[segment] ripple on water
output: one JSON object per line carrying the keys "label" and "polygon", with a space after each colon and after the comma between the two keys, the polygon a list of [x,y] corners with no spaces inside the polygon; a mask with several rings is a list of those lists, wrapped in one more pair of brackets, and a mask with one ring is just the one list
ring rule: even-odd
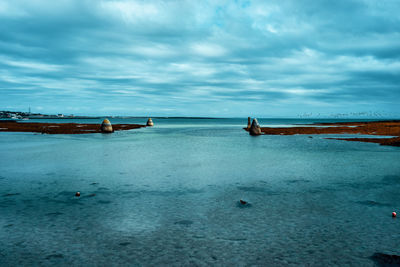
{"label": "ripple on water", "polygon": [[4,196],[2,197],[10,197],[20,195],[20,193],[7,193],[2,195]]}
{"label": "ripple on water", "polygon": [[101,204],[108,204],[113,203],[111,201],[107,200],[99,200],[98,203]]}
{"label": "ripple on water", "polygon": [[302,179],[294,179],[290,180],[285,181],[289,184],[295,184],[306,183],[310,183],[311,181],[312,180]]}
{"label": "ripple on water", "polygon": [[358,204],[367,206],[372,207],[376,206],[379,207],[379,206],[382,207],[389,207],[392,205],[385,203],[381,203],[376,201],[370,200],[367,200],[363,201],[357,201],[356,203]]}
{"label": "ripple on water", "polygon": [[270,190],[264,187],[254,186],[237,186],[237,190],[238,189],[242,191],[256,193],[262,193],[270,195],[277,195],[281,194],[281,192],[275,191]]}
{"label": "ripple on water", "polygon": [[193,224],[194,222],[190,220],[179,220],[181,221],[176,221],[174,224],[178,225],[189,226]]}
{"label": "ripple on water", "polygon": [[53,258],[57,259],[64,258],[64,255],[62,254],[53,254],[46,256],[45,260],[46,259],[48,260],[51,259],[55,259]]}
{"label": "ripple on water", "polygon": [[52,212],[50,213],[44,214],[47,216],[54,217],[59,216],[65,214],[61,212]]}
{"label": "ripple on water", "polygon": [[382,183],[389,185],[398,184],[400,184],[400,176],[398,175],[387,175],[382,178]]}
{"label": "ripple on water", "polygon": [[109,191],[110,189],[106,187],[99,187],[98,190],[101,191]]}
{"label": "ripple on water", "polygon": [[81,193],[80,199],[88,199],[92,198],[96,196],[96,193],[90,193],[88,194],[84,194],[82,195]]}
{"label": "ripple on water", "polygon": [[7,207],[11,205],[16,205],[16,201],[13,199],[11,199],[7,198],[7,199],[0,201],[0,207]]}
{"label": "ripple on water", "polygon": [[57,196],[69,196],[67,197],[71,196],[75,196],[76,192],[72,191],[62,191],[58,193]]}
{"label": "ripple on water", "polygon": [[244,204],[239,201],[237,201],[236,204],[237,207],[240,208],[248,208],[252,207],[252,204],[248,203],[248,202]]}

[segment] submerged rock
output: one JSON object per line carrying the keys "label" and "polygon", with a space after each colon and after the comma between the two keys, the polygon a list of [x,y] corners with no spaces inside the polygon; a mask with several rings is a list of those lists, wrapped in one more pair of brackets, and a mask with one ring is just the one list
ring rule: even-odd
{"label": "submerged rock", "polygon": [[113,131],[112,125],[111,124],[109,120],[108,119],[104,119],[104,121],[102,123],[101,127],[101,131],[104,133],[112,133]]}
{"label": "submerged rock", "polygon": [[370,258],[379,266],[399,266],[400,264],[400,256],[396,255],[392,255],[381,253],[376,253]]}
{"label": "submerged rock", "polygon": [[249,130],[250,135],[261,135],[261,129],[259,124],[256,118],[254,119],[253,120],[251,126]]}
{"label": "submerged rock", "polygon": [[146,124],[146,126],[150,126],[150,127],[154,125],[154,124],[151,118],[149,118]]}
{"label": "submerged rock", "polygon": [[249,202],[242,199],[241,199],[238,201],[237,202],[236,206],[239,208],[248,208],[252,206]]}

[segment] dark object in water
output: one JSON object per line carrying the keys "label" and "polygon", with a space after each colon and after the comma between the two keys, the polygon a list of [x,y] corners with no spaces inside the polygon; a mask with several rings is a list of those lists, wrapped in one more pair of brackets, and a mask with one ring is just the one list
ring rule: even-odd
{"label": "dark object in water", "polygon": [[236,206],[239,208],[250,208],[252,205],[247,201],[240,199],[240,200],[236,202]]}
{"label": "dark object in water", "polygon": [[308,138],[314,138],[312,136],[308,136]]}
{"label": "dark object in water", "polygon": [[80,197],[80,192],[76,192],[75,196],[78,197]]}
{"label": "dark object in water", "polygon": [[392,255],[381,253],[374,253],[374,255],[370,258],[379,266],[400,266],[400,256],[396,255]]}

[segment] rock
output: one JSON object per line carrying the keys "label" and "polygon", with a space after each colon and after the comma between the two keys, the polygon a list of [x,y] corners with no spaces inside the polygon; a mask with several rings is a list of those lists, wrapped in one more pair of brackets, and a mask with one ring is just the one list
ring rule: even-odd
{"label": "rock", "polygon": [[247,129],[250,129],[251,125],[251,117],[248,117]]}
{"label": "rock", "polygon": [[400,264],[400,256],[381,253],[376,253],[370,258],[379,266],[399,266]]}
{"label": "rock", "polygon": [[154,124],[151,118],[149,118],[146,124],[146,126],[148,126],[152,127]]}
{"label": "rock", "polygon": [[112,133],[113,131],[112,125],[111,124],[109,120],[108,119],[104,119],[104,120],[101,125],[101,131],[104,133]]}
{"label": "rock", "polygon": [[249,208],[253,206],[249,203],[249,202],[242,199],[241,199],[238,201],[237,202],[236,206],[239,208]]}
{"label": "rock", "polygon": [[250,135],[261,135],[261,129],[259,124],[258,123],[257,119],[255,119],[257,118],[253,119],[251,126],[249,130]]}

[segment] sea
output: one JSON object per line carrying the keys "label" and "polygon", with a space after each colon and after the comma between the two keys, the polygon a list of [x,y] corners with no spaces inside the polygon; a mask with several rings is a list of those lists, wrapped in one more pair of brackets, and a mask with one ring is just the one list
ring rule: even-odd
{"label": "sea", "polygon": [[[266,135],[253,137],[243,130],[247,123],[247,118],[227,119],[153,118],[155,126],[106,134],[52,135],[33,133],[0,132],[0,266],[305,266],[327,266],[332,265],[375,266],[377,253],[400,255],[400,218],[392,218],[392,212],[397,211],[400,217],[400,148],[369,143],[324,139],[335,135]],[[347,121],[343,119],[259,119],[261,126],[289,127],[320,122]],[[102,123],[102,119],[43,119],[29,121],[56,122]],[[146,123],[146,118],[110,118],[111,123]]]}

